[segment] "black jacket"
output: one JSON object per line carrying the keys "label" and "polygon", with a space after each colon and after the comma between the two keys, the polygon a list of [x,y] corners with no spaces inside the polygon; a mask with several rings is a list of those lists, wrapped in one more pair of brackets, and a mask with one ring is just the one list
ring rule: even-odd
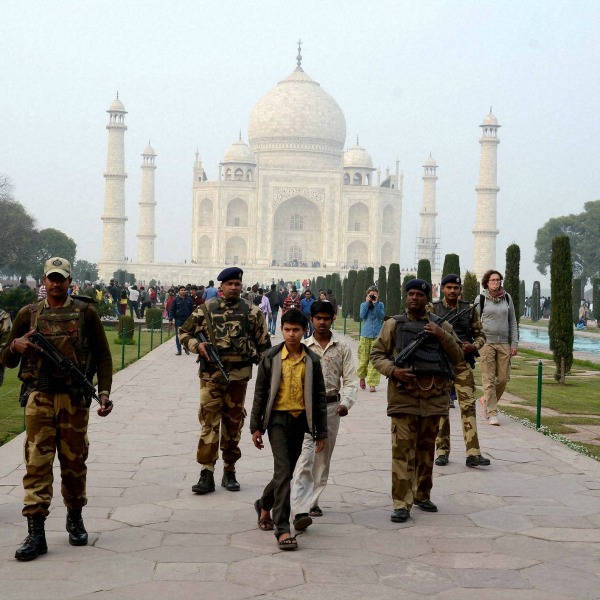
{"label": "black jacket", "polygon": [[[281,353],[284,343],[280,344],[266,351],[259,365],[255,389],[250,425],[251,433],[259,429],[263,434],[268,426],[272,407],[279,389],[281,374]],[[309,349],[304,348],[307,355],[306,364],[304,396],[306,415],[310,431],[315,439],[327,438],[327,409],[325,385],[319,356]]]}

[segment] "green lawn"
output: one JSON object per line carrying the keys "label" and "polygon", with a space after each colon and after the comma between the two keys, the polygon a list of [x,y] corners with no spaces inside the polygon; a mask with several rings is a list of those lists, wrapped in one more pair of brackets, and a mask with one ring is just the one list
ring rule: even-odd
{"label": "green lawn", "polygon": [[[21,382],[17,378],[18,369],[6,369],[4,384],[0,389],[0,446],[24,430],[24,411],[20,406],[18,400]],[[122,369],[122,345],[113,343],[117,335],[113,327],[107,324],[106,331],[113,360],[113,373]],[[152,334],[148,331],[142,331],[140,343],[140,356],[147,354],[152,348],[156,348],[161,342],[160,331],[156,331]],[[134,345],[125,345],[124,365],[128,366],[138,359],[138,337],[139,327],[135,328]],[[173,330],[169,331],[165,324],[163,335],[163,343],[173,336]]]}

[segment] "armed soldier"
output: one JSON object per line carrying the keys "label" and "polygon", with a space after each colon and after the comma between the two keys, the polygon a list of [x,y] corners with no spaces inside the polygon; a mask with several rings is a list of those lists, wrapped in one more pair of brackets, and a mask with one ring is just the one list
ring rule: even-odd
{"label": "armed soldier", "polygon": [[[449,392],[454,376],[453,366],[460,364],[464,359],[460,343],[451,326],[445,322],[438,325],[440,319],[426,310],[431,288],[430,284],[418,278],[406,283],[407,300],[406,313],[387,320],[372,348],[370,356],[375,368],[388,379],[388,404],[387,413],[392,419],[391,427],[392,439],[392,494],[394,509],[390,519],[394,522],[405,522],[409,517],[413,503],[426,512],[437,512],[437,506],[430,500],[436,436],[440,417],[449,415]],[[430,334],[411,358],[410,367],[404,368],[397,367],[392,357],[411,343],[424,330]]]}
{"label": "armed soldier", "polygon": [[[0,310],[0,353],[4,346],[9,335],[12,326],[12,322],[9,313],[1,309]],[[4,379],[5,370],[5,366],[0,362],[0,386],[2,386]]]}
{"label": "armed soldier", "polygon": [[28,520],[29,534],[14,556],[19,560],[27,561],[47,552],[44,524],[51,503],[53,488],[53,463],[56,452],[60,462],[63,500],[67,508],[66,528],[69,534],[69,543],[76,546],[87,545],[88,537],[82,518],[82,508],[87,504],[86,483],[88,447],[87,428],[91,398],[86,398],[83,388],[51,363],[29,337],[38,332],[46,337],[57,350],[91,378],[93,371],[97,368],[100,406],[98,412],[99,416],[106,416],[113,410],[109,398],[112,381],[112,359],[104,330],[97,312],[89,302],[80,297],[74,298],[67,294],[71,280],[71,266],[67,260],[56,257],[45,262],[43,282],[47,290],[47,299],[23,308],[18,313],[6,345],[0,355],[1,362],[10,369],[20,365],[19,376],[22,382],[21,402],[25,409],[26,432],[25,445],[26,474],[23,481],[25,492],[23,514]]}
{"label": "armed soldier", "polygon": [[[221,298],[216,297],[199,306],[178,331],[182,347],[200,355],[200,376],[201,382],[199,419],[202,429],[197,451],[197,461],[201,466],[200,480],[191,488],[194,493],[205,494],[215,491],[214,472],[220,446],[224,465],[224,471],[221,485],[229,491],[239,491],[240,486],[236,479],[235,465],[241,456],[239,443],[246,413],[244,407],[247,384],[252,374],[252,365],[258,363],[262,353],[272,346],[264,316],[257,306],[252,305],[241,298],[243,270],[236,267],[224,269],[218,276],[223,294]],[[217,351],[229,376],[229,383],[210,359],[207,349],[208,344],[212,344]],[[201,331],[210,342],[201,343],[195,336]]]}
{"label": "armed soldier", "polygon": [[[463,433],[467,454],[466,463],[467,467],[489,466],[491,461],[481,455],[477,431],[476,413],[475,382],[472,370],[474,366],[477,352],[484,344],[486,339],[477,313],[474,308],[459,317],[452,325],[461,342],[465,360],[456,366],[456,378],[454,383],[460,407]],[[434,303],[434,313],[440,317],[445,317],[470,307],[469,302],[458,300],[462,289],[460,276],[455,274],[448,274],[443,279],[441,283],[444,296],[442,301]],[[444,466],[448,464],[450,451],[450,422],[448,417],[441,417],[436,443],[437,457],[434,463],[439,466]]]}

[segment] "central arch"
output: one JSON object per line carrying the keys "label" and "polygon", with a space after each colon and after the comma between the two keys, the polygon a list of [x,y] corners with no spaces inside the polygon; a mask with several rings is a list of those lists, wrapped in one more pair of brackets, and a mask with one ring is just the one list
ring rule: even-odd
{"label": "central arch", "polygon": [[313,202],[302,196],[295,196],[282,203],[275,211],[273,227],[274,234],[271,259],[282,265],[295,260],[300,260],[310,264],[314,262],[323,262],[323,240],[322,225],[323,221],[321,211]]}

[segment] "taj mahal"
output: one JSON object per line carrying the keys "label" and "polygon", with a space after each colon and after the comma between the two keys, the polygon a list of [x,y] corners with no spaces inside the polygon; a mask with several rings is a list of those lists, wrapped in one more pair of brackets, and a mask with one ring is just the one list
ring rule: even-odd
{"label": "taj mahal", "polygon": [[[208,180],[198,152],[193,163],[191,258],[186,264],[171,264],[154,261],[156,152],[149,143],[142,154],[137,257],[131,261],[125,260],[125,181],[127,177],[124,158],[125,106],[117,96],[108,109],[108,154],[105,178],[102,255],[99,265],[99,277],[106,283],[117,269],[125,269],[144,282],[154,279],[167,283],[212,280],[225,265],[239,265],[244,269],[246,282],[267,282],[317,276],[352,269],[400,263],[403,176],[397,159],[394,172],[377,170],[368,151],[357,143],[346,150],[346,118],[336,101],[304,71],[299,46],[296,68],[256,103],[248,120],[248,144],[240,137],[225,152],[218,169],[218,180]],[[497,119],[490,113],[484,120],[474,236],[476,264],[473,268],[478,275],[495,266],[496,214],[496,181]],[[415,258],[429,258],[435,272],[439,267],[439,238],[436,232],[436,161],[430,156],[424,164],[421,222]]]}

